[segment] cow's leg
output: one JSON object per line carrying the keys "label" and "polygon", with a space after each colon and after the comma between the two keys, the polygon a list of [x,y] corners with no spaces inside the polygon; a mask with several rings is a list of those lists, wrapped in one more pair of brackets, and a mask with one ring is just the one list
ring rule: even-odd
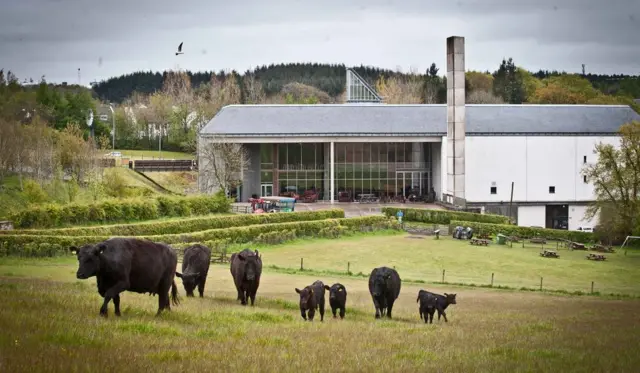
{"label": "cow's leg", "polygon": [[251,305],[252,306],[254,306],[256,295],[256,291],[252,291],[250,295]]}
{"label": "cow's leg", "polygon": [[380,306],[379,302],[374,298],[373,300],[375,309],[375,318],[378,319],[381,317],[381,313]]}
{"label": "cow's leg", "polygon": [[301,314],[302,318],[306,321],[307,320],[306,311],[307,310],[301,309]]}
{"label": "cow's leg", "polygon": [[198,285],[198,289],[199,295],[202,299],[203,297],[206,280],[206,278],[204,279],[202,279]]}
{"label": "cow's leg", "polygon": [[323,322],[324,315],[325,311],[325,307],[324,303],[320,305],[319,309],[321,318],[321,322]]}
{"label": "cow's leg", "polygon": [[121,316],[120,307],[120,296],[118,295],[113,298],[113,301],[115,309],[115,315],[117,316]]}
{"label": "cow's leg", "polygon": [[448,321],[445,311],[443,309],[442,314],[443,317],[445,322],[449,322]]}
{"label": "cow's leg", "polygon": [[111,300],[117,296],[123,291],[125,291],[129,286],[128,278],[123,279],[110,288],[105,292],[104,301],[102,306],[100,310],[100,314],[106,317],[108,312],[108,304]]}
{"label": "cow's leg", "polygon": [[308,319],[309,321],[313,321],[315,314],[315,308],[312,308],[308,310]]}
{"label": "cow's leg", "polygon": [[434,311],[432,310],[430,313],[429,318],[430,316],[430,324],[434,323],[433,322]]}
{"label": "cow's leg", "polygon": [[343,319],[344,319],[344,318],[346,311],[345,307],[341,307],[343,308],[340,308],[340,318]]}
{"label": "cow's leg", "polygon": [[392,312],[393,304],[394,302],[392,301],[388,303],[387,312],[387,316],[390,320],[392,317]]}
{"label": "cow's leg", "polygon": [[237,288],[237,300],[242,300],[242,292],[240,288]]}
{"label": "cow's leg", "polygon": [[337,318],[337,307],[336,307],[332,305],[331,304],[332,315],[333,313],[333,318]]}
{"label": "cow's leg", "polygon": [[241,304],[246,306],[247,304],[247,294],[248,292],[243,289],[242,291],[241,289]]}

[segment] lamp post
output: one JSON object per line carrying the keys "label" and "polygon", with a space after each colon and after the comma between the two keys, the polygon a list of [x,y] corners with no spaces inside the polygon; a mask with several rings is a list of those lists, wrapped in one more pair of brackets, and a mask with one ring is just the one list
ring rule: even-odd
{"label": "lamp post", "polygon": [[111,104],[109,104],[109,107],[112,114],[112,150],[115,150],[115,115],[114,110]]}

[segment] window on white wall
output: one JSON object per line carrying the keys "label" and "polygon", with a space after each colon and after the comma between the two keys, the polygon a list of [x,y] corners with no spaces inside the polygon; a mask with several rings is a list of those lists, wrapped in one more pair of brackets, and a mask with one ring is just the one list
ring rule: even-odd
{"label": "window on white wall", "polygon": [[549,186],[549,193],[551,194],[555,194],[555,186]]}
{"label": "window on white wall", "polygon": [[585,184],[589,182],[587,182],[587,177],[585,174],[583,177],[583,180]]}
{"label": "window on white wall", "polygon": [[587,161],[587,157],[585,154],[583,157],[583,163],[585,163],[586,165]]}
{"label": "window on white wall", "polygon": [[497,187],[493,186],[490,189],[490,194],[494,194],[493,195],[497,194]]}

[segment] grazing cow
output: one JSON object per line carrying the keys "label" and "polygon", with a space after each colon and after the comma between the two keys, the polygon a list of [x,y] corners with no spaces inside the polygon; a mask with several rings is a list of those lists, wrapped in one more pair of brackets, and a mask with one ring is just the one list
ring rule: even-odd
{"label": "grazing cow", "polygon": [[[86,245],[79,248],[71,246],[70,250],[76,252],[79,265],[76,276],[80,280],[96,276],[99,294],[105,299],[100,310],[100,315],[107,317],[108,303],[113,300],[116,316],[120,316],[120,292],[128,291],[159,296],[159,304],[156,316],[160,314],[164,309],[170,310],[170,298],[174,305],[179,305],[177,288],[174,278],[177,262],[177,256],[175,250],[166,244],[132,238],[112,238],[94,245]],[[171,289],[171,297],[168,296]]]}
{"label": "grazing cow", "polygon": [[301,315],[304,320],[307,320],[307,312],[308,314],[308,320],[313,321],[316,309],[319,309],[321,318],[321,322],[323,321],[325,309],[325,286],[322,281],[317,280],[311,285],[306,287],[301,290],[297,288],[294,289],[300,296],[300,307]]}
{"label": "grazing cow", "polygon": [[262,268],[262,262],[258,250],[252,251],[249,249],[245,249],[237,253],[232,254],[230,261],[230,269],[238,294],[238,300],[241,300],[241,305],[247,305],[247,299],[250,298],[252,307],[254,305],[256,294],[259,286]]}
{"label": "grazing cow", "polygon": [[419,310],[420,316],[426,324],[429,319],[429,323],[432,323],[434,314],[437,309],[438,312],[438,321],[442,315],[446,323],[448,322],[445,311],[450,304],[456,304],[456,294],[449,294],[445,293],[442,295],[429,292],[424,290],[420,290],[416,302],[420,301],[420,306]]}
{"label": "grazing cow", "polygon": [[374,268],[369,277],[369,289],[376,311],[375,318],[379,318],[387,315],[388,319],[392,317],[392,309],[395,301],[399,295],[401,287],[401,280],[396,270],[386,267]]}
{"label": "grazing cow", "polygon": [[182,279],[184,287],[188,297],[193,297],[196,286],[198,287],[199,296],[203,297],[204,290],[210,264],[211,256],[211,250],[206,246],[198,244],[185,248],[182,265],[182,273],[176,272],[176,276]]}
{"label": "grazing cow", "polygon": [[324,288],[329,291],[329,301],[332,311],[334,319],[336,316],[336,311],[340,309],[340,318],[343,319],[345,315],[346,309],[346,304],[347,292],[345,287],[341,283],[336,283],[330,287],[326,285]]}

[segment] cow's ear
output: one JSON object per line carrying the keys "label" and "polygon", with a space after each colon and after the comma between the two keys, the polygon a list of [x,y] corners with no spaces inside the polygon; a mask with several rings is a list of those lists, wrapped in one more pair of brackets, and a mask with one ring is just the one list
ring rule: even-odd
{"label": "cow's ear", "polygon": [[69,247],[69,249],[72,253],[73,252],[75,251],[76,255],[79,251],[79,250],[76,246],[73,246]]}
{"label": "cow's ear", "polygon": [[328,285],[324,285],[324,289],[329,290],[331,289]]}
{"label": "cow's ear", "polygon": [[175,274],[178,278],[183,278],[183,275],[179,272],[176,271]]}
{"label": "cow's ear", "polygon": [[97,255],[103,252],[107,247],[105,244],[101,243],[96,246],[96,255]]}
{"label": "cow's ear", "polygon": [[311,287],[309,291],[312,296],[314,293],[313,289]]}
{"label": "cow's ear", "polygon": [[239,260],[244,261],[245,261],[246,258],[242,255],[240,254],[238,254],[237,257]]}
{"label": "cow's ear", "polygon": [[392,278],[391,277],[391,274],[387,274],[386,277],[388,279]]}
{"label": "cow's ear", "polygon": [[301,293],[300,289],[296,288],[295,287],[295,292],[299,294]]}

